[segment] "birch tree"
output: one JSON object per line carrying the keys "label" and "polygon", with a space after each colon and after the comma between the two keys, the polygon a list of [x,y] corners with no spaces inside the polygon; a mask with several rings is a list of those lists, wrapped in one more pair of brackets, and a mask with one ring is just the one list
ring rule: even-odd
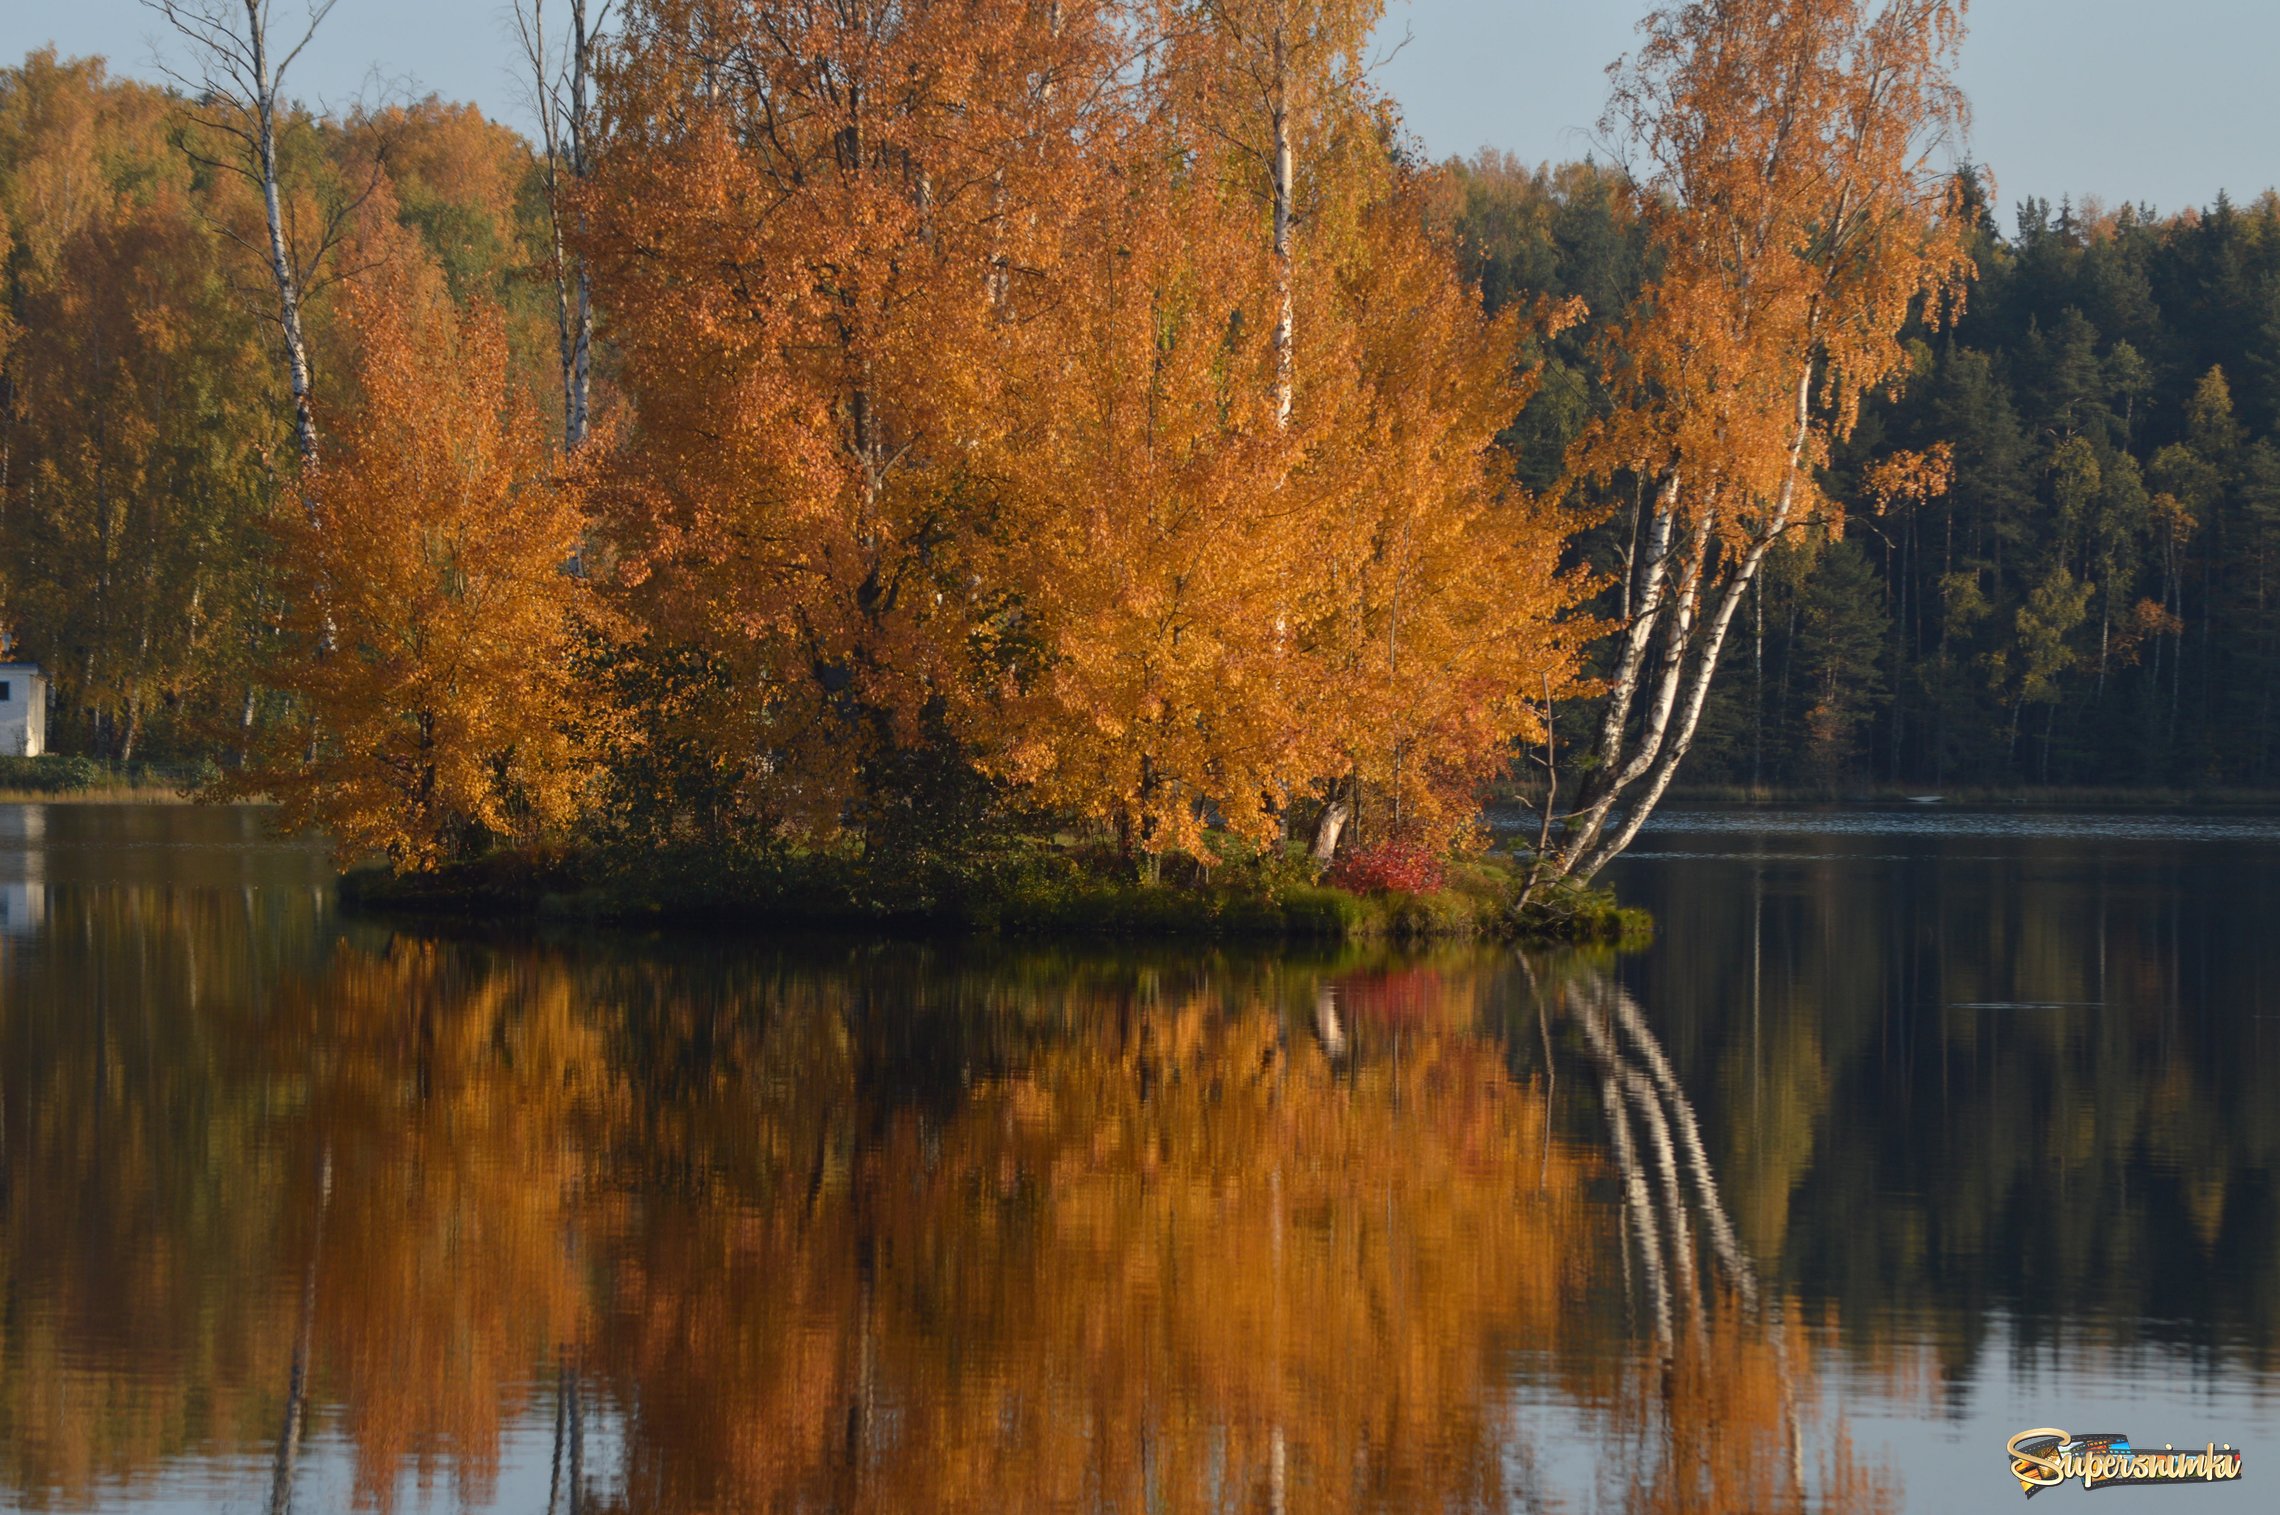
{"label": "birch tree", "polygon": [[382,275],[348,286],[342,318],[355,339],[357,407],[335,414],[338,446],[316,480],[328,510],[323,526],[280,523],[285,644],[272,673],[300,717],[268,732],[257,762],[228,780],[224,792],[271,795],[293,827],[323,827],[343,857],[383,854],[404,870],[428,869],[503,841],[528,845],[567,821],[576,810],[582,772],[564,734],[570,707],[569,641],[580,584],[560,571],[584,528],[579,494],[562,478],[531,395],[513,382],[502,314],[487,300],[459,309],[433,263],[408,246],[391,249]]}
{"label": "birch tree", "polygon": [[1049,296],[1076,158],[1114,132],[1121,39],[1110,6],[950,0],[633,0],[598,80],[597,107],[609,139],[593,165],[586,250],[605,289],[636,447],[614,462],[605,511],[626,592],[653,649],[701,648],[735,670],[743,729],[723,736],[723,763],[744,770],[749,811],[775,825],[828,834],[843,824],[872,760],[923,741],[962,651],[978,590],[957,560],[983,498],[963,463],[1001,376],[1003,338]]}
{"label": "birch tree", "polygon": [[1623,604],[1583,795],[1539,863],[1539,876],[1589,880],[1629,844],[1668,789],[1689,749],[1728,633],[1769,553],[1795,531],[1828,515],[1817,472],[1854,426],[1864,396],[1893,389],[1907,370],[1899,331],[1916,310],[1936,322],[1956,311],[1972,268],[1949,150],[1967,128],[1967,107],[1952,78],[1968,0],[1707,0],[1650,14],[1639,54],[1620,65],[1602,132],[1622,142],[1662,271],[1638,315],[1615,336],[1608,361],[1616,414],[1579,443],[1571,462],[1584,479],[1637,488],[1635,544],[1621,568]]}
{"label": "birch tree", "polygon": [[[294,440],[304,474],[313,473],[320,456],[302,308],[318,264],[337,246],[356,205],[338,206],[308,248],[296,248],[289,232],[279,164],[279,125],[286,77],[338,0],[310,0],[299,37],[278,54],[272,46],[272,0],[144,0],[187,43],[190,57],[185,71],[168,73],[198,104],[191,113],[199,125],[230,147],[210,164],[243,177],[258,193],[263,207],[264,242],[246,246],[263,260],[275,290],[275,315],[292,408]],[[303,506],[312,523],[318,518],[315,497],[304,491]]]}
{"label": "birch tree", "polygon": [[577,452],[589,430],[593,329],[592,284],[582,236],[583,213],[569,204],[589,176],[593,128],[591,86],[597,49],[612,6],[606,1],[589,15],[587,0],[568,0],[570,34],[558,50],[547,41],[545,0],[517,0],[514,21],[531,72],[543,160],[544,187],[556,308],[565,452]]}
{"label": "birch tree", "polygon": [[1359,75],[1359,53],[1384,10],[1384,0],[1191,0],[1187,24],[1212,39],[1205,55],[1205,89],[1212,98],[1218,133],[1262,172],[1268,196],[1277,305],[1273,333],[1275,403],[1278,422],[1288,425],[1295,402],[1297,297],[1295,272],[1302,140],[1312,136],[1335,96]]}
{"label": "birch tree", "polygon": [[[1299,245],[1302,220],[1310,238],[1317,234],[1316,213],[1357,207],[1360,197],[1324,193],[1324,180],[1338,177],[1315,172],[1315,191],[1302,210],[1302,180],[1310,149],[1328,155],[1331,141],[1352,127],[1363,72],[1360,53],[1384,9],[1383,0],[1187,0],[1172,20],[1173,31],[1190,49],[1184,71],[1192,76],[1190,106],[1199,122],[1263,188],[1268,210],[1274,304],[1270,341],[1275,425],[1292,428],[1301,384],[1298,337],[1301,305],[1310,303],[1302,292]],[[1312,781],[1322,801],[1314,826],[1313,853],[1322,862],[1333,856],[1355,808],[1351,764]],[[1321,259],[1308,272],[1322,273]]]}

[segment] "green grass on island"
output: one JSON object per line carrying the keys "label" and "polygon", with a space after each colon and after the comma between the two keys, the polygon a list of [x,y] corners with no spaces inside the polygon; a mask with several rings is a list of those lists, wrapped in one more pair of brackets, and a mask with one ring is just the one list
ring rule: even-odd
{"label": "green grass on island", "polygon": [[1170,859],[1153,870],[1044,841],[1022,841],[973,857],[876,857],[820,851],[602,853],[502,852],[430,872],[401,874],[380,863],[354,868],[341,879],[341,899],[351,909],[380,914],[580,921],[630,927],[734,924],[966,932],[1064,937],[1150,937],[1439,940],[1476,939],[1633,945],[1652,937],[1647,913],[1618,905],[1610,892],[1563,885],[1540,889],[1522,911],[1523,868],[1509,855],[1492,854],[1447,862],[1437,888],[1362,890],[1332,885],[1299,847],[1203,869],[1184,859]]}

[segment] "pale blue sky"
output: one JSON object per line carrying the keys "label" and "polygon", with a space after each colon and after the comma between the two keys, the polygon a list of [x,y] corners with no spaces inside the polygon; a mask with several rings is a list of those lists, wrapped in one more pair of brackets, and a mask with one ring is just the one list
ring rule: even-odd
{"label": "pale blue sky", "polygon": [[[2269,79],[2280,50],[2280,4],[2273,0],[1976,0],[1962,75],[1978,113],[1972,155],[1995,168],[2005,205],[2026,194],[2148,201],[2165,210],[2206,203],[2222,187],[2242,199],[2280,181],[2280,92]],[[1628,47],[1644,0],[1394,0],[1383,43],[1410,36],[1378,75],[1436,156],[1495,145],[1529,160],[1581,156],[1605,94],[1604,66]],[[480,102],[490,113],[519,124],[528,119],[502,0],[342,0],[301,66],[297,83],[304,97],[343,101],[377,78]],[[161,28],[134,0],[0,0],[0,59],[52,41],[68,53],[101,52],[121,71],[148,74]],[[299,16],[304,0],[275,0],[280,21]]]}

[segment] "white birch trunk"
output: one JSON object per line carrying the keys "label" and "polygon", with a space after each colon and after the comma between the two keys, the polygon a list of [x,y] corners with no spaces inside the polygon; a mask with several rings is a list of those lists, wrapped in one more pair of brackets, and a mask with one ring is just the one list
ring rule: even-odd
{"label": "white birch trunk", "polygon": [[[565,403],[565,450],[574,452],[585,442],[589,427],[593,322],[590,274],[581,251],[576,260],[572,284]],[[582,184],[588,175],[589,71],[594,39],[588,28],[586,0],[572,0],[571,101],[567,139],[572,180]],[[580,206],[580,230],[584,230],[584,210]],[[557,227],[558,270],[560,235]]]}
{"label": "white birch trunk", "polygon": [[1344,831],[1352,819],[1353,809],[1341,786],[1334,785],[1318,823],[1310,851],[1315,862],[1326,865],[1333,860]]}
{"label": "white birch trunk", "polygon": [[[270,271],[277,290],[281,338],[287,365],[296,444],[306,476],[314,471],[318,460],[318,441],[311,401],[311,379],[301,315],[301,295],[284,233],[276,147],[276,89],[268,54],[265,19],[259,0],[245,0],[252,81],[257,165],[265,212]],[[304,483],[302,504],[312,526],[318,522],[316,497]]]}
{"label": "white birch trunk", "polygon": [[1272,42],[1273,81],[1270,104],[1273,252],[1278,310],[1273,336],[1277,424],[1287,426],[1295,403],[1294,352],[1295,304],[1293,271],[1294,157],[1289,108],[1289,64],[1286,23],[1278,18]]}
{"label": "white birch trunk", "polygon": [[[565,227],[563,198],[565,176],[573,186],[583,182],[588,174],[588,84],[594,39],[588,25],[586,0],[571,0],[571,35],[564,86],[545,41],[544,0],[531,0],[527,13],[518,2],[515,12],[536,97],[545,167],[545,187],[556,300],[559,379],[562,393],[565,453],[575,453],[588,434],[592,325],[591,283],[588,269]],[[584,212],[579,209],[579,231],[584,230]]]}
{"label": "white birch trunk", "polygon": [[1809,433],[1812,368],[1808,363],[1799,379],[1789,467],[1773,512],[1726,579],[1717,609],[1693,661],[1676,729],[1656,729],[1652,748],[1643,742],[1640,754],[1627,769],[1616,793],[1645,777],[1647,789],[1634,800],[1622,824],[1601,842],[1583,841],[1570,849],[1570,875],[1586,883],[1629,846],[1669,788],[1694,739],[1722,648],[1738,609],[1757,576],[1767,553],[1788,527],[1795,511],[1797,486]]}

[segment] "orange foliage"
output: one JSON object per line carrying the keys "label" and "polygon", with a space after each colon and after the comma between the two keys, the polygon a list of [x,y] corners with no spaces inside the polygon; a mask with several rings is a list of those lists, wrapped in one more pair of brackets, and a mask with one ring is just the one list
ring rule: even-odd
{"label": "orange foliage", "polygon": [[1402,179],[1381,187],[1362,216],[1352,252],[1340,260],[1331,317],[1344,343],[1333,355],[1342,384],[1322,396],[1325,435],[1318,467],[1325,493],[1309,605],[1308,719],[1324,731],[1364,789],[1363,833],[1441,849],[1468,840],[1485,786],[1509,765],[1515,744],[1541,740],[1544,701],[1569,694],[1577,674],[1574,646],[1590,629],[1571,615],[1589,586],[1558,571],[1568,523],[1517,485],[1496,437],[1526,403],[1534,381],[1511,376],[1522,328],[1516,318],[1488,321],[1456,273],[1451,252],[1421,233],[1423,185]]}
{"label": "orange foliage", "polygon": [[1286,482],[1303,461],[1304,432],[1277,426],[1268,333],[1274,296],[1265,260],[1244,230],[1250,207],[1168,152],[1110,183],[1065,264],[1066,290],[1010,332],[999,420],[974,460],[1003,500],[974,550],[985,583],[1000,587],[1003,608],[980,626],[985,658],[965,720],[988,766],[1050,804],[1120,828],[1147,851],[1198,847],[1207,802],[1225,824],[1257,836],[1271,827],[1270,800],[1300,789],[1323,765],[1323,745],[1301,718],[1300,583],[1310,568],[1305,496]]}
{"label": "orange foliage", "polygon": [[344,317],[357,336],[359,401],[332,421],[332,456],[313,482],[320,518],[278,524],[291,646],[271,675],[297,702],[298,717],[271,734],[265,752],[232,786],[271,793],[294,823],[326,826],[344,856],[380,852],[404,867],[430,866],[495,837],[533,837],[572,813],[579,787],[565,732],[573,704],[567,662],[578,583],[564,573],[582,529],[578,490],[557,472],[531,394],[509,384],[502,320],[495,306],[454,307],[413,249],[396,246],[383,274],[349,288]]}
{"label": "orange foliage", "polygon": [[0,258],[5,354],[5,463],[0,472],[0,629],[22,638],[21,653],[46,664],[59,683],[51,740],[137,757],[151,714],[224,697],[246,633],[254,570],[242,550],[263,505],[263,455],[272,418],[263,395],[269,356],[228,286],[225,260],[191,167],[171,140],[167,97],[152,87],[108,80],[100,64],[38,53],[0,75],[0,218],[16,256]]}
{"label": "orange foliage", "polygon": [[[1270,840],[1306,795],[1358,775],[1393,827],[1442,845],[1470,828],[1479,791],[1573,670],[1558,620],[1579,591],[1554,573],[1560,536],[1549,514],[1511,492],[1493,441],[1525,395],[1509,376],[1517,332],[1483,317],[1447,249],[1432,244],[1351,56],[1376,6],[1313,7],[1277,51],[1242,6],[1143,16],[997,0],[909,7],[648,0],[601,83],[608,138],[587,197],[591,253],[634,410],[604,505],[623,598],[651,651],[700,647],[734,669],[743,724],[706,738],[744,766],[752,815],[810,839],[846,826],[870,760],[897,746],[944,741],[1023,798],[1100,825],[1144,851],[1198,850],[1210,825]],[[1278,111],[1303,167],[1288,188],[1306,229],[1295,254],[1275,227],[1270,118]],[[1124,71],[1130,26],[1163,48],[1162,71]]]}
{"label": "orange foliage", "polygon": [[[452,275],[479,254],[485,270],[500,275],[514,270],[500,267],[500,255],[529,236],[519,204],[534,166],[530,145],[512,129],[487,120],[473,105],[446,103],[432,96],[415,104],[391,106],[350,120],[346,129],[350,157],[381,156],[395,196],[406,218],[424,225],[431,233],[426,246]],[[459,288],[455,279],[455,294],[502,292]]]}
{"label": "orange foliage", "polygon": [[1960,136],[1968,112],[1948,73],[1963,32],[1963,0],[1739,0],[1659,10],[1644,23],[1647,42],[1620,78],[1609,118],[1636,143],[1647,190],[1642,210],[1665,264],[1644,312],[1620,338],[1613,372],[1621,408],[1587,452],[1598,467],[1678,474],[1683,515],[1738,539],[1818,516],[1823,508],[1813,471],[1851,430],[1864,397],[1904,378],[1909,358],[1897,335],[1918,302],[1934,320],[1958,309],[1971,268],[1954,178],[1931,155]]}
{"label": "orange foliage", "polygon": [[988,381],[995,333],[1058,256],[1058,174],[1083,125],[1102,110],[1110,20],[1094,6],[1042,7],[1013,0],[924,5],[649,0],[628,10],[624,45],[599,80],[607,137],[585,200],[591,256],[639,427],[603,501],[627,596],[656,647],[704,647],[735,668],[743,727],[720,740],[750,766],[749,808],[809,835],[838,827],[864,761],[885,747],[915,739],[928,706],[943,695],[977,592],[957,560],[968,506],[963,459],[977,438],[976,389]]}

